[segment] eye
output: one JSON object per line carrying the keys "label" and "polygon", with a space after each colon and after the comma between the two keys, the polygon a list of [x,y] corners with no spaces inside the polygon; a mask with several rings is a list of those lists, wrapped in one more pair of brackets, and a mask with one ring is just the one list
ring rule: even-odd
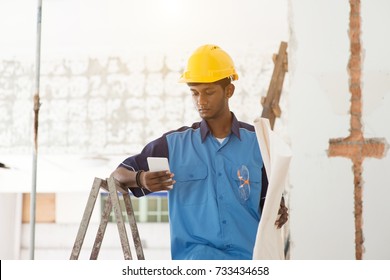
{"label": "eye", "polygon": [[194,96],[198,96],[199,94],[199,93],[195,91],[191,91],[193,97]]}

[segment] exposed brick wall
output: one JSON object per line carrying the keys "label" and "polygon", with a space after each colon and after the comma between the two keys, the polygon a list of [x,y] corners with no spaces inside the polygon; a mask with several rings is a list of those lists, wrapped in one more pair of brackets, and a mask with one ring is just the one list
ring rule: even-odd
{"label": "exposed brick wall", "polygon": [[354,198],[355,204],[354,208],[355,222],[355,255],[356,259],[362,259],[364,249],[363,244],[364,240],[363,231],[363,221],[362,217],[363,211],[363,170],[362,165],[365,157],[383,158],[388,148],[385,138],[377,138],[365,139],[363,134],[362,115],[362,91],[361,87],[362,69],[362,45],[360,36],[361,32],[361,9],[360,0],[350,0],[349,30],[350,46],[350,56],[348,64],[349,81],[349,90],[351,94],[350,121],[350,134],[347,138],[330,139],[330,144],[328,152],[328,157],[341,156],[351,159],[353,164],[354,184]]}
{"label": "exposed brick wall", "polygon": [[361,27],[360,4],[360,0],[350,0],[350,17],[349,26],[350,48],[350,57],[348,65],[348,69],[350,78],[349,88],[351,95],[351,108],[350,112],[351,116],[351,132],[350,137],[354,140],[362,140],[363,136],[361,119],[362,109],[362,102],[361,98],[362,94],[361,89],[361,65],[362,61],[361,52],[361,44],[360,33]]}

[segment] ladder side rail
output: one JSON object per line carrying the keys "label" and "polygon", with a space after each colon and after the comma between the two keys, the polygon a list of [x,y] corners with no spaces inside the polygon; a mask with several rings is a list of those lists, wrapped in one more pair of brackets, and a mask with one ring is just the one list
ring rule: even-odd
{"label": "ladder side rail", "polygon": [[143,251],[142,244],[139,233],[135,217],[134,212],[132,205],[131,200],[129,193],[124,193],[123,196],[124,201],[130,226],[132,234],[134,244],[138,260],[145,260],[144,254]]}
{"label": "ladder side rail", "polygon": [[123,220],[122,211],[120,205],[117,191],[116,184],[113,178],[110,177],[107,181],[110,194],[110,197],[114,211],[116,219],[119,234],[121,242],[123,252],[124,256],[124,259],[128,260],[132,260],[132,256],[126,230],[125,224]]}
{"label": "ladder side rail", "polygon": [[96,260],[100,251],[100,250],[102,243],[103,238],[105,233],[108,222],[109,217],[112,209],[112,206],[111,199],[107,199],[104,208],[101,218],[101,221],[96,235],[95,240],[90,257],[90,260]]}
{"label": "ladder side rail", "polygon": [[85,237],[93,210],[98,196],[101,185],[103,181],[102,179],[98,178],[95,177],[93,184],[84,213],[80,225],[76,238],[72,251],[70,258],[70,260],[74,260],[78,259]]}

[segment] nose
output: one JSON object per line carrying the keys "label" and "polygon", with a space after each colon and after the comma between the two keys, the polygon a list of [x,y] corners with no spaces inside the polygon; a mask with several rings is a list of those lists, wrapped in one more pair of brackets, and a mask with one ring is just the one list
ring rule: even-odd
{"label": "nose", "polygon": [[199,106],[207,105],[208,102],[207,99],[206,95],[202,94],[199,94],[197,103],[198,103]]}

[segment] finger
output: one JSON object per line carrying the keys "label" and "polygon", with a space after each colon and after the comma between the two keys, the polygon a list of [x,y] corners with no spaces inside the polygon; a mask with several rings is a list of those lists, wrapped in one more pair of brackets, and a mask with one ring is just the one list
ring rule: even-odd
{"label": "finger", "polygon": [[279,221],[279,220],[275,222],[275,224],[279,230],[284,224],[284,222],[283,221]]}
{"label": "finger", "polygon": [[281,228],[288,220],[287,216],[283,217],[280,217],[275,223],[275,225],[278,227],[276,228]]}
{"label": "finger", "polygon": [[170,179],[174,176],[174,174],[169,172],[170,171],[158,171],[156,172],[145,172],[145,173],[141,178],[141,180],[144,180],[144,183],[149,186],[157,183],[166,181]]}
{"label": "finger", "polygon": [[173,189],[173,185],[177,182],[173,180],[172,180],[168,182],[165,182],[161,185],[164,187],[161,189],[166,190],[168,191]]}
{"label": "finger", "polygon": [[288,214],[289,213],[285,212],[281,214],[280,214],[277,219],[275,223],[275,225],[277,225],[281,226],[287,222],[288,220]]}
{"label": "finger", "polygon": [[282,219],[287,220],[288,218],[288,213],[289,212],[285,211],[280,215],[279,219]]}
{"label": "finger", "polygon": [[173,173],[169,172],[169,170],[164,170],[160,171],[150,171],[146,172],[150,175],[149,176],[153,178],[162,177],[168,174],[172,174]]}
{"label": "finger", "polygon": [[287,216],[283,216],[279,219],[278,223],[279,225],[283,225],[288,221],[288,217]]}
{"label": "finger", "polygon": [[167,182],[172,182],[172,176],[168,175],[163,175],[165,176],[157,177],[150,179],[147,181],[148,185],[161,185]]}
{"label": "finger", "polygon": [[177,183],[172,178],[168,177],[158,177],[160,178],[155,178],[147,182],[147,188],[154,191],[169,190],[170,190],[173,188],[173,184]]}
{"label": "finger", "polygon": [[288,212],[288,208],[284,206],[281,206],[278,211],[278,215],[279,214],[287,213]]}

